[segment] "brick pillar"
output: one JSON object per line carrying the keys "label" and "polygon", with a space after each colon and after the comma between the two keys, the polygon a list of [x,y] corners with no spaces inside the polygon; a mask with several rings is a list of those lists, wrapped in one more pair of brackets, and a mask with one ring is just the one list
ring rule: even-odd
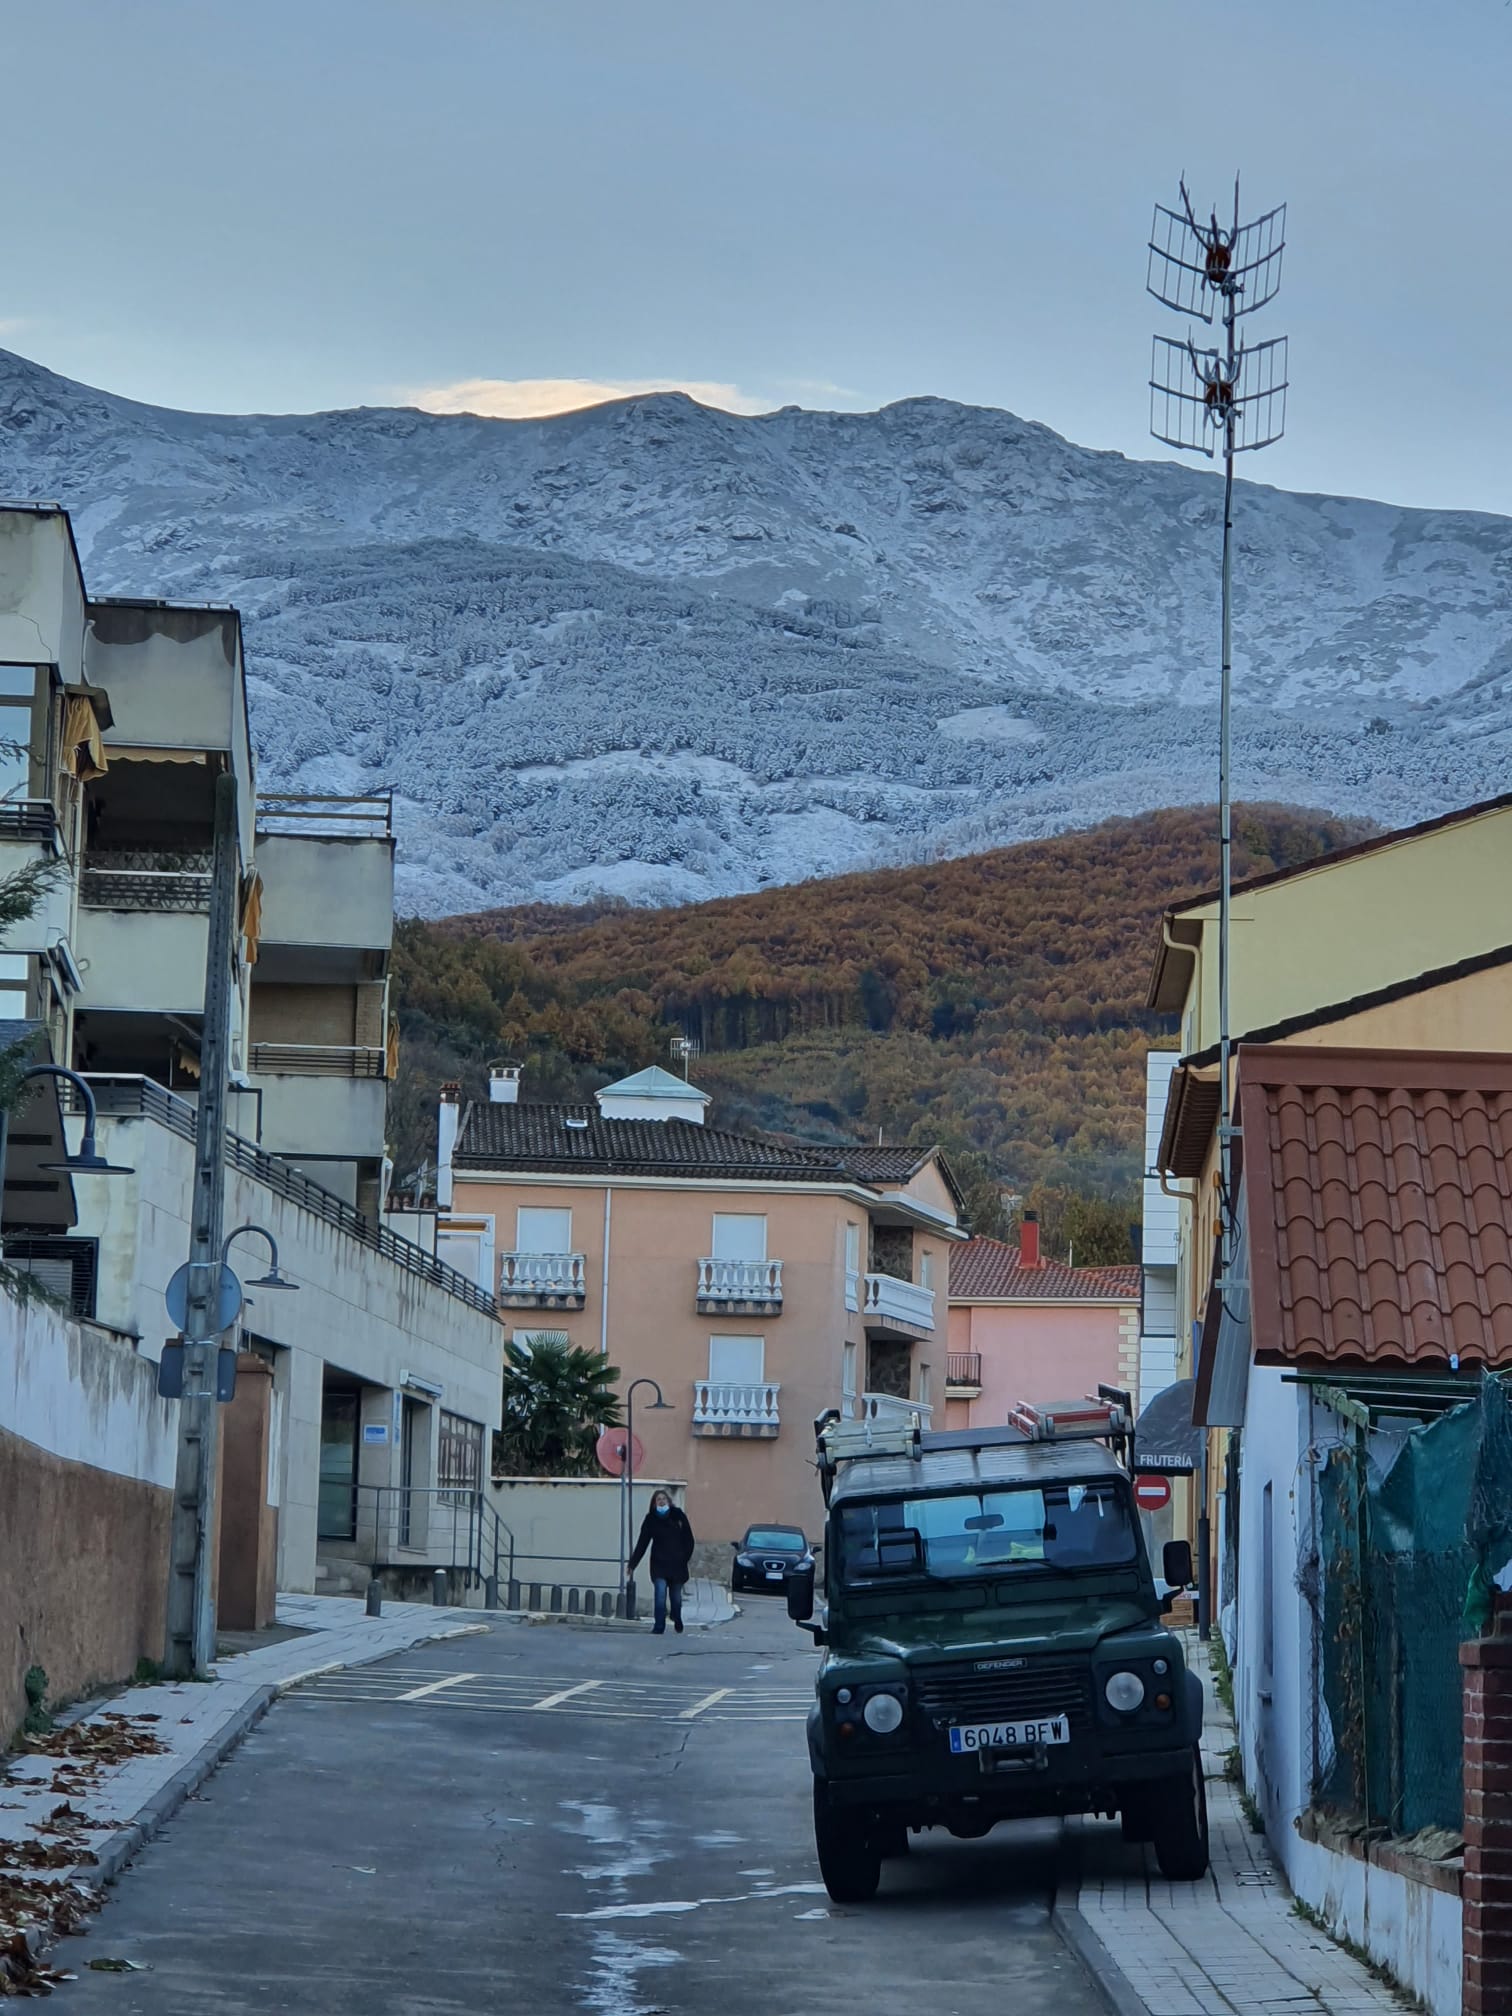
{"label": "brick pillar", "polygon": [[1463,2016],[1503,2016],[1512,2009],[1512,1632],[1504,1631],[1464,1644],[1459,1651],[1464,1674],[1464,1756],[1465,1850],[1462,1895],[1463,1923]]}

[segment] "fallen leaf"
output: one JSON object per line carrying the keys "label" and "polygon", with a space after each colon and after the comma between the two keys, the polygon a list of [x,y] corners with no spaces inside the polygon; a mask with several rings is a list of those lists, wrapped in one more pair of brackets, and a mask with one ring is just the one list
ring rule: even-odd
{"label": "fallen leaf", "polygon": [[116,1973],[151,1971],[147,1964],[127,1959],[110,1957],[97,1957],[88,1962],[89,1970]]}

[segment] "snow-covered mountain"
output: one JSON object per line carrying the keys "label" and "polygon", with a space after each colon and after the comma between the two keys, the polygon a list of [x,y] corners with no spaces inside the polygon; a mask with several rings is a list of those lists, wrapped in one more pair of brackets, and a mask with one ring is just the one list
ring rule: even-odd
{"label": "snow-covered mountain", "polygon": [[[122,401],[0,351],[0,494],[68,504],[93,590],[235,602],[244,612],[262,780],[286,788],[396,791],[404,902],[426,912],[610,891],[641,900],[683,900],[870,862],[964,850],[1214,793],[1219,480],[1209,472],[1088,451],[1006,413],[917,398],[869,415],[799,411],[740,418],[664,394],[530,423],[374,409],[282,418],[191,415]],[[1512,521],[1243,487],[1238,494],[1236,783],[1240,792],[1395,820],[1429,814],[1504,787],[1512,722]]]}

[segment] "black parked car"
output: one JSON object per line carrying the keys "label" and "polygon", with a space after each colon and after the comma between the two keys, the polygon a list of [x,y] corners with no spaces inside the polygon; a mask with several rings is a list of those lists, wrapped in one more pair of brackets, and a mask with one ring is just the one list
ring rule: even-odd
{"label": "black parked car", "polygon": [[731,1591],[763,1590],[783,1594],[786,1574],[793,1569],[812,1566],[815,1557],[801,1529],[777,1526],[758,1525],[749,1528],[743,1540],[735,1544],[735,1555],[731,1576]]}

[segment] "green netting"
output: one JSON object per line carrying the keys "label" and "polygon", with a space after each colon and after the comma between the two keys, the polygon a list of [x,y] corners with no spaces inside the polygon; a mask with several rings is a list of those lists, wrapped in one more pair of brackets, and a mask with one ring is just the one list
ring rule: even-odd
{"label": "green netting", "polygon": [[1488,1378],[1478,1399],[1411,1433],[1377,1431],[1331,1452],[1319,1478],[1323,1624],[1320,1666],[1326,1727],[1318,1747],[1316,1792],[1323,1800],[1401,1835],[1434,1826],[1458,1831],[1462,1821],[1462,1678],[1457,1651],[1476,1614],[1477,1594],[1512,1551],[1512,1403],[1502,1382]]}

